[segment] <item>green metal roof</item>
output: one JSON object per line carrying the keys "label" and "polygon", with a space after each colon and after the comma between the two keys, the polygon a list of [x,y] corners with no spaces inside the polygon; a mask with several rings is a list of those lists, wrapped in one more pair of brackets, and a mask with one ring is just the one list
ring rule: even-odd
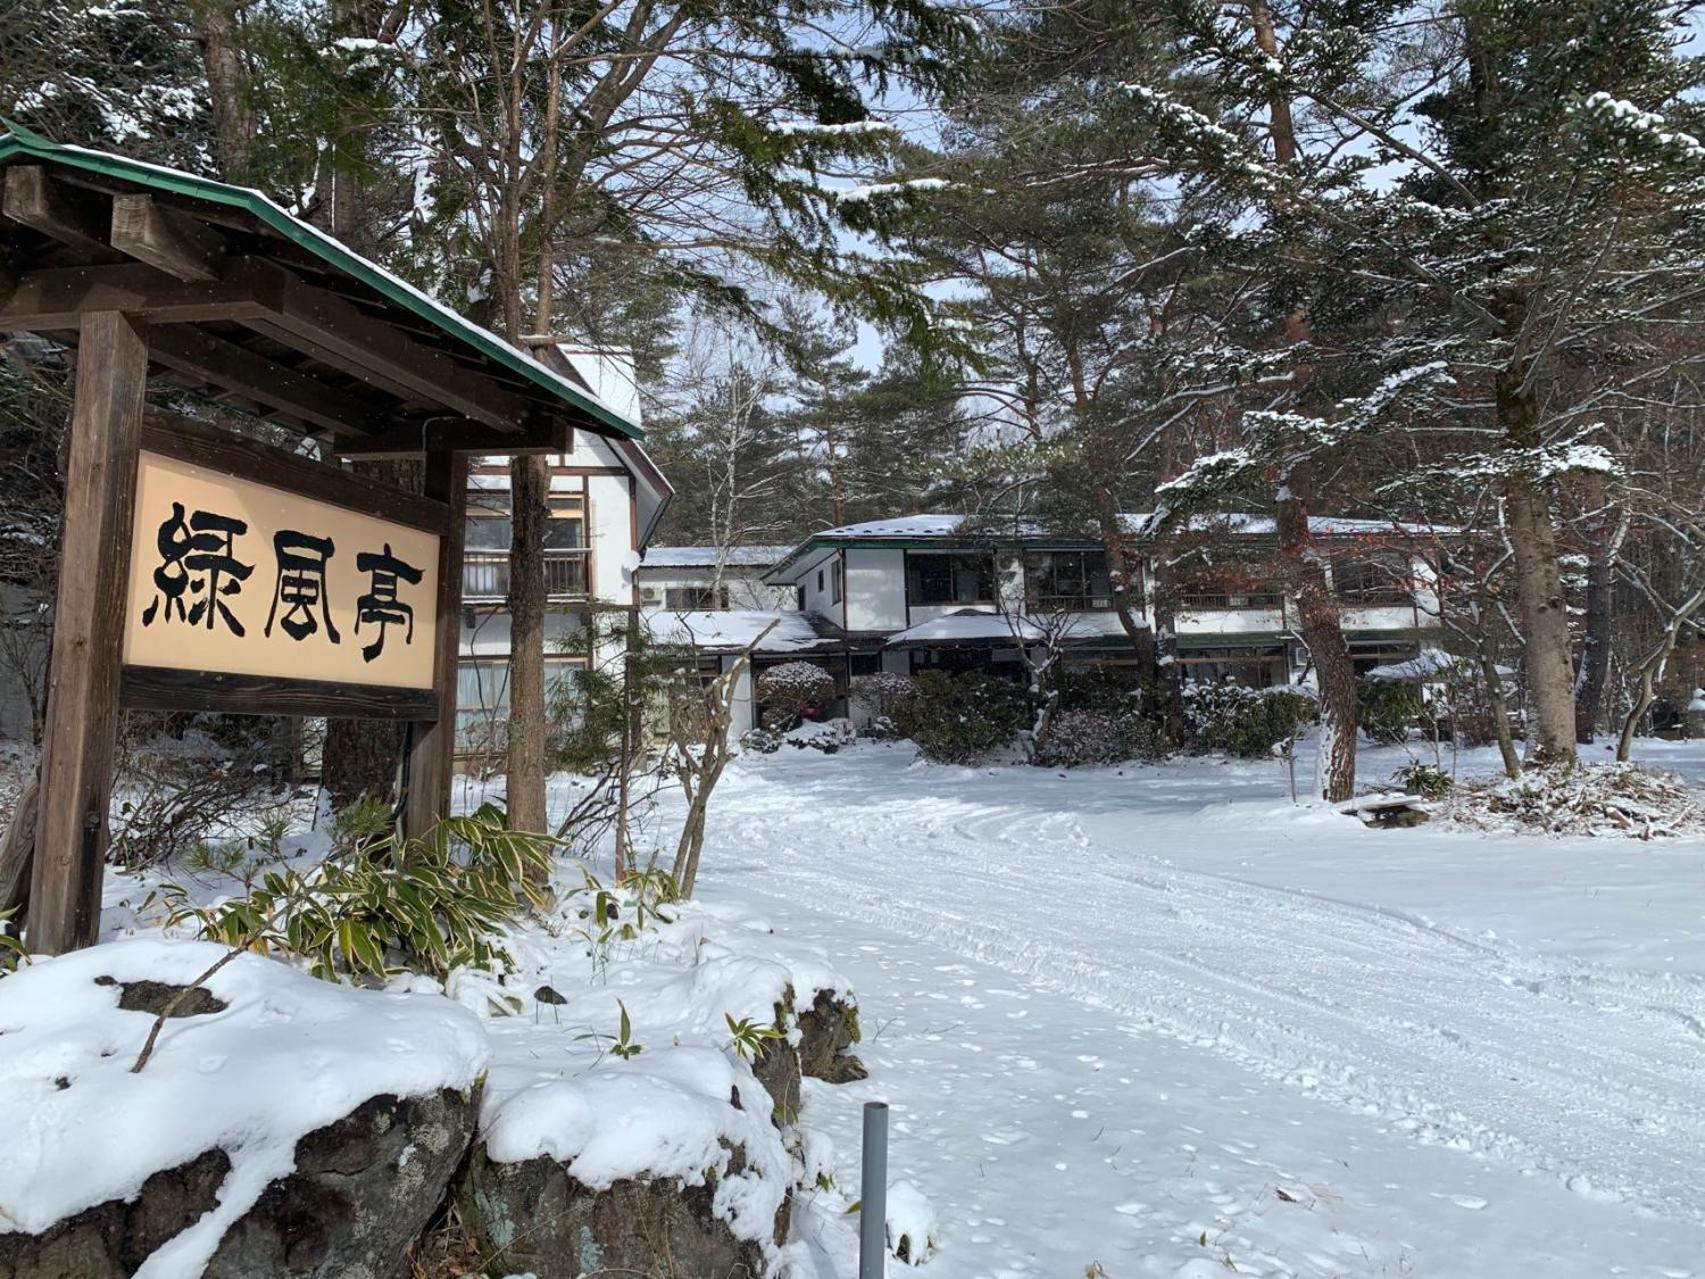
{"label": "green metal roof", "polygon": [[508,370],[546,390],[620,437],[643,440],[643,430],[565,377],[380,266],[356,254],[334,238],[295,217],[260,192],[114,154],[53,142],[0,116],[0,165],[16,157],[34,158],[138,184],[151,189],[245,210],[275,232]]}

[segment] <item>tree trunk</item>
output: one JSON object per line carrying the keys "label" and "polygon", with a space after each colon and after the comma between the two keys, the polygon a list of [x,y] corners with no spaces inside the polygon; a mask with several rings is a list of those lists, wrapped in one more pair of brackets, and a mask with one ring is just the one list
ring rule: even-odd
{"label": "tree trunk", "polygon": [[544,627],[546,608],[544,557],[545,521],[548,517],[549,470],[544,456],[515,456],[510,462],[512,527],[507,607],[510,615],[509,712],[507,743],[507,799],[509,828],[522,831],[546,831],[546,713],[544,687]]}
{"label": "tree trunk", "polygon": [[1321,721],[1317,784],[1318,796],[1332,803],[1351,799],[1355,784],[1358,718],[1354,669],[1342,629],[1339,611],[1318,552],[1310,544],[1305,504],[1292,487],[1276,504],[1276,525],[1280,558],[1286,581],[1298,607],[1298,628],[1315,666],[1319,686]]}
{"label": "tree trunk", "polygon": [[197,41],[201,48],[215,135],[215,156],[224,180],[242,183],[247,177],[249,149],[256,132],[253,113],[249,105],[245,73],[237,35],[237,14],[241,5],[230,0],[199,0],[194,10]]}
{"label": "tree trunk", "polygon": [[1576,715],[1575,722],[1577,743],[1591,743],[1601,720],[1611,657],[1615,573],[1625,522],[1603,505],[1602,483],[1599,487],[1600,512],[1593,522],[1586,604],[1586,633],[1575,683]]}
{"label": "tree trunk", "polygon": [[1149,586],[1149,598],[1154,627],[1155,700],[1165,737],[1175,745],[1183,744],[1186,734],[1183,695],[1183,668],[1178,657],[1176,610],[1177,594],[1171,567],[1163,555],[1157,554],[1154,559],[1155,571]]}
{"label": "tree trunk", "polygon": [[39,773],[33,773],[16,801],[4,838],[0,843],[0,914],[14,913],[12,924],[15,933],[22,925],[22,913],[28,906],[35,841],[36,818],[39,794]]}

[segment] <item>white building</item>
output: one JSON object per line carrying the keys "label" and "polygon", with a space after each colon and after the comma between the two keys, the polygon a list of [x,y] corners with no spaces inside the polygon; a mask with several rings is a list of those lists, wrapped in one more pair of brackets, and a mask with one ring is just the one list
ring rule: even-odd
{"label": "white building", "polygon": [[[754,649],[754,669],[788,660],[809,660],[832,673],[842,700],[851,676],[879,671],[981,668],[1021,676],[1023,648],[1053,640],[1073,664],[1133,664],[1139,656],[1113,607],[1106,554],[1099,542],[1051,534],[1033,525],[1003,530],[973,525],[959,515],[931,514],[860,523],[815,534],[780,557],[762,581],[797,598],[794,610],[730,612],[647,610],[654,632],[688,642],[729,664],[772,620],[778,624]],[[1230,678],[1256,687],[1311,680],[1307,650],[1296,633],[1295,604],[1271,578],[1272,521],[1261,516],[1214,516],[1199,521],[1168,545],[1168,560],[1180,562],[1172,589],[1179,659],[1192,679]],[[1412,657],[1440,621],[1429,558],[1431,531],[1370,520],[1315,518],[1309,531],[1329,565],[1346,635],[1358,671]],[[1141,627],[1155,627],[1152,553],[1134,590]],[[1144,517],[1126,516],[1135,537]],[[751,707],[749,686],[740,701]]]}
{"label": "white building", "polygon": [[[571,452],[549,457],[551,520],[546,538],[547,615],[545,632],[547,687],[587,666],[613,664],[623,649],[626,621],[642,604],[637,574],[645,547],[673,491],[639,443],[576,431]],[[458,737],[464,749],[497,744],[507,717],[510,618],[506,608],[511,538],[509,464],[506,458],[477,459],[470,469],[458,686]],[[630,365],[621,352],[563,350],[561,359],[608,405],[638,426],[641,417]]]}
{"label": "white building", "polygon": [[790,546],[711,547],[707,546],[650,546],[636,574],[644,607],[681,611],[773,610],[796,608],[797,592],[790,586],[775,586],[764,581],[764,575],[792,550]]}

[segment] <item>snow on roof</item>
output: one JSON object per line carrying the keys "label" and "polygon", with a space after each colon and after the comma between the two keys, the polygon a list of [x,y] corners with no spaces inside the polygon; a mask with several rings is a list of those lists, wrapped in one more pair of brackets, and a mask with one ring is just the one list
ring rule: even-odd
{"label": "snow on roof", "polygon": [[792,548],[788,546],[761,545],[723,548],[712,546],[651,546],[646,553],[641,568],[678,567],[714,567],[719,561],[728,566],[769,567],[784,558]]}
{"label": "snow on roof", "polygon": [[825,642],[825,638],[817,633],[806,614],[795,611],[771,611],[749,610],[710,611],[651,610],[641,613],[641,623],[654,643],[684,645],[710,649],[742,650],[754,644],[767,627],[772,627],[757,646],[756,651],[770,653],[804,650]]}
{"label": "snow on roof", "polygon": [[887,642],[890,647],[1013,642],[1017,640],[1033,643],[1045,641],[1051,629],[1066,643],[1079,643],[1123,636],[1125,632],[1117,614],[1113,612],[1070,613],[1056,625],[1053,618],[1037,618],[966,609],[925,621],[894,634]]}
{"label": "snow on roof", "polygon": [[6,1158],[0,1162],[0,1232],[36,1232],[100,1203],[134,1197],[150,1176],[222,1147],[232,1162],[216,1207],[151,1255],[148,1273],[199,1274],[232,1223],[249,1210],[268,1183],[293,1171],[297,1142],[379,1095],[414,1097],[471,1088],[486,1070],[490,1051],[481,1023],[469,1010],[441,997],[373,991],[322,981],[274,960],[243,953],[200,984],[227,1006],[219,1013],[169,1021],[144,1069],[131,1072],[156,1016],[119,1008],[124,985],[142,981],[189,985],[231,952],[221,944],[155,938],[118,941],[33,963],[0,982],[0,1022],[7,1028],[0,1065],[0,1130],[6,1134]]}
{"label": "snow on roof", "polygon": [[[1029,519],[976,521],[961,513],[927,513],[845,525],[816,533],[807,541],[828,540],[895,539],[962,536],[978,533],[998,535],[1014,527],[1025,537],[1070,536],[1048,530],[1042,523]],[[1334,516],[1312,516],[1309,521],[1311,532],[1322,534],[1346,534],[1392,532],[1421,533],[1432,531],[1431,526],[1378,519]],[[1246,513],[1208,514],[1193,516],[1189,526],[1196,531],[1220,531],[1255,536],[1273,534],[1276,524],[1271,516]],[[1146,513],[1125,513],[1120,518],[1128,529],[1140,531],[1152,517]]]}
{"label": "snow on roof", "polygon": [[[1459,665],[1459,659],[1437,648],[1425,648],[1413,658],[1372,668],[1365,673],[1365,678],[1393,682],[1423,682],[1441,677]],[[1501,676],[1509,676],[1515,673],[1511,667],[1500,665],[1496,669]]]}

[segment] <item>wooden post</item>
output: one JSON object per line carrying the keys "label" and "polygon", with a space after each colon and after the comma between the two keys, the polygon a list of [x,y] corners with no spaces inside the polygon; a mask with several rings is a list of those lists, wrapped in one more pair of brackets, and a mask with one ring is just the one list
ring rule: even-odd
{"label": "wooden post", "polygon": [[451,507],[451,528],[441,541],[434,683],[438,708],[436,721],[415,724],[410,746],[403,821],[405,837],[420,836],[449,811],[455,745],[463,549],[465,530],[468,474],[467,454],[436,450],[425,455],[424,496],[445,503]]}
{"label": "wooden post", "polygon": [[55,954],[95,943],[98,937],[109,796],[119,701],[122,625],[130,560],[132,513],[148,360],[146,328],[139,320],[114,311],[99,311],[81,316],[45,729],[41,761],[37,833],[28,918],[28,945],[33,952]]}

